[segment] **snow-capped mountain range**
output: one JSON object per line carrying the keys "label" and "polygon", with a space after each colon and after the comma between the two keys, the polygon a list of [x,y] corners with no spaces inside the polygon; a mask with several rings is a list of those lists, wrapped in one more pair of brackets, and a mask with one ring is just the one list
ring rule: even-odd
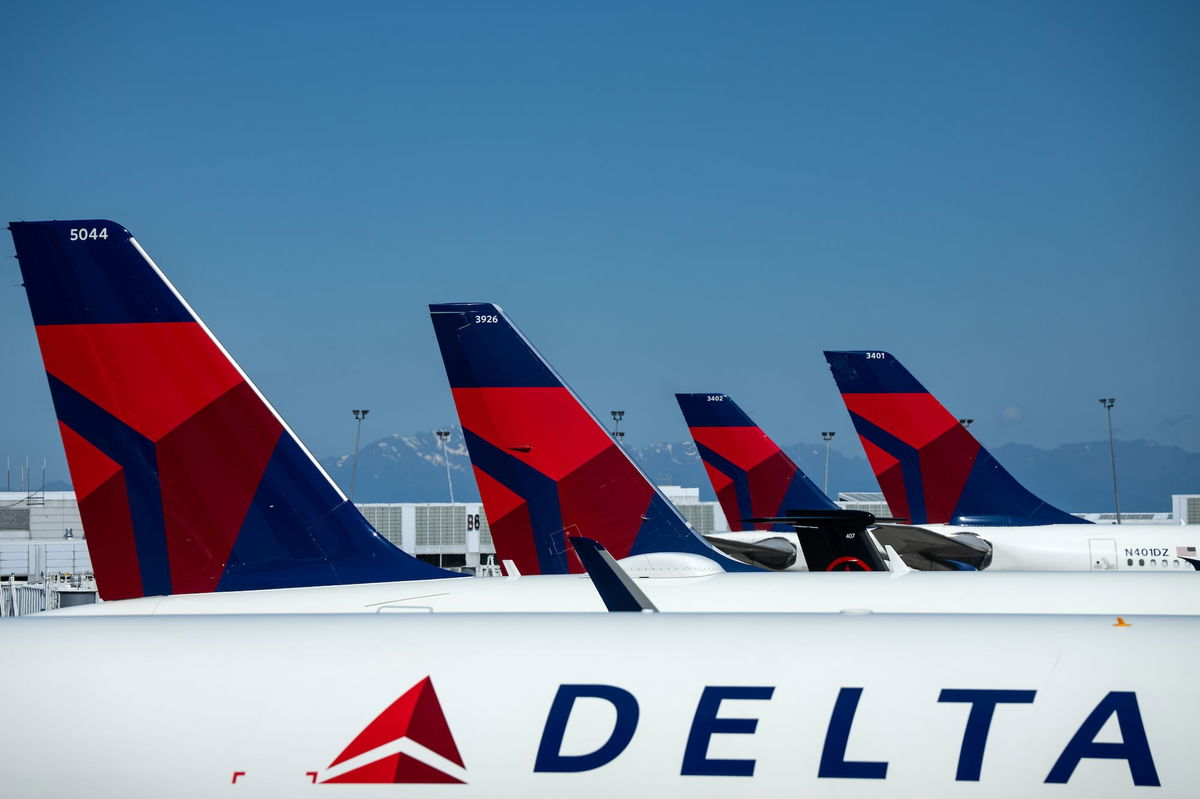
{"label": "snow-capped mountain range", "polygon": [[[453,427],[444,451],[433,430],[404,434],[393,434],[361,446],[354,497],[359,502],[436,502],[448,500],[447,461],[456,501],[477,501],[479,497],[460,427]],[[1112,510],[1112,485],[1107,441],[1063,445],[1050,451],[1027,445],[1011,444],[995,448],[992,453],[1026,486],[1047,500],[1072,512],[1099,512]],[[1116,442],[1123,511],[1169,511],[1171,493],[1200,493],[1200,454],[1144,440]],[[703,499],[715,498],[692,441],[662,442],[627,448],[645,472],[657,483],[699,487]],[[829,487],[832,494],[842,491],[878,491],[878,487],[864,455],[848,455],[831,448],[829,463]],[[819,487],[824,483],[824,444],[798,443],[783,448]],[[353,453],[320,459],[322,464],[345,491],[350,488]]]}

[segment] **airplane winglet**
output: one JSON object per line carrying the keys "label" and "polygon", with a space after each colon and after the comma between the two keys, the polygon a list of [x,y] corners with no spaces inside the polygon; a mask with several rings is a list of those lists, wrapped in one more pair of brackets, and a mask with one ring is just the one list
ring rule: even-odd
{"label": "airplane winglet", "polygon": [[889,545],[882,545],[887,556],[890,570],[895,574],[903,574],[915,571],[907,565],[897,551]]}
{"label": "airplane winglet", "polygon": [[611,612],[659,612],[656,607],[618,564],[609,552],[595,540],[580,536],[571,536],[569,539],[607,608]]}

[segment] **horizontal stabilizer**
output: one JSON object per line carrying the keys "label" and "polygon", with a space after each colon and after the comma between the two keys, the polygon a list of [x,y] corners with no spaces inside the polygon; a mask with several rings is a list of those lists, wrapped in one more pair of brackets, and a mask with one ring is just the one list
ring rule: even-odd
{"label": "horizontal stabilizer", "polygon": [[790,510],[781,516],[744,519],[747,523],[785,523],[792,527],[801,526],[831,528],[864,529],[877,523],[876,516],[866,511],[839,508],[830,510]]}
{"label": "horizontal stabilizer", "polygon": [[992,558],[992,547],[989,541],[969,533],[948,536],[920,527],[904,525],[878,524],[873,531],[876,539],[882,544],[892,547],[912,568],[924,570],[963,570],[963,565],[980,571],[990,565]]}
{"label": "horizontal stabilizer", "polygon": [[727,554],[746,560],[755,565],[775,571],[781,571],[789,568],[795,564],[797,559],[797,548],[786,539],[776,536],[752,542],[723,537],[719,534],[705,535],[708,542]]}
{"label": "horizontal stabilizer", "polygon": [[788,524],[797,534],[809,571],[839,571],[843,570],[888,571],[887,564],[872,539],[868,529],[875,523],[875,517],[869,512],[858,510],[834,509],[813,511],[789,510],[784,516],[755,518],[744,521],[757,523]]}

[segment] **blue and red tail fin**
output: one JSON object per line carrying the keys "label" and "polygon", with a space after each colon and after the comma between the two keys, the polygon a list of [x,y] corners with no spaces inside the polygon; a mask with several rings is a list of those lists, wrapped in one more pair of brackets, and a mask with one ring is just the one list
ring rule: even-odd
{"label": "blue and red tail fin", "polygon": [[743,519],[783,516],[787,510],[830,510],[838,508],[763,430],[753,422],[728,395],[715,393],[675,395],[731,530],[738,531],[755,529],[791,532],[793,525],[780,523],[743,523]]}
{"label": "blue and red tail fin", "polygon": [[1086,522],[1039,499],[1018,482],[891,354],[880,351],[824,352],[836,382],[893,516],[909,519],[912,524],[1031,525]]}
{"label": "blue and red tail fin", "polygon": [[432,320],[498,555],[503,560],[512,560],[522,574],[582,572],[582,566],[566,539],[582,535],[599,541],[617,558],[656,552],[687,552],[711,558],[727,570],[757,570],[723,555],[698,536],[497,306],[487,303],[431,304]]}
{"label": "blue and red tail fin", "polygon": [[104,599],[170,594],[422,579],[454,575],[411,558],[377,533],[340,491],[201,322],[124,227],[107,220],[10,223],[99,589]]}

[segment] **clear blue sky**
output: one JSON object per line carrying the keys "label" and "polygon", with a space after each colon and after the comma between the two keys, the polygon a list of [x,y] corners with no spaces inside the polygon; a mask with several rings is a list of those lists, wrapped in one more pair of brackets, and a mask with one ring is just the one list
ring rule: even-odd
{"label": "clear blue sky", "polygon": [[[318,457],[353,447],[352,407],[372,408],[364,437],[432,428],[454,417],[425,306],[431,301],[498,301],[597,412],[623,407],[631,443],[685,438],[673,391],[728,391],[782,442],[819,440],[819,430],[839,430],[842,451],[860,454],[820,350],[891,349],[990,445],[1017,441],[1045,447],[1105,437],[1100,396],[1115,395],[1117,435],[1200,449],[1197,313],[1200,276],[1200,3],[1091,2],[802,3],[33,3],[9,4],[0,16],[0,71],[5,77],[0,175],[0,209],[6,219],[108,217],[129,227]],[[51,457],[50,479],[65,479],[57,430],[15,261],[0,273],[0,328],[5,364],[0,392],[0,455]]]}

